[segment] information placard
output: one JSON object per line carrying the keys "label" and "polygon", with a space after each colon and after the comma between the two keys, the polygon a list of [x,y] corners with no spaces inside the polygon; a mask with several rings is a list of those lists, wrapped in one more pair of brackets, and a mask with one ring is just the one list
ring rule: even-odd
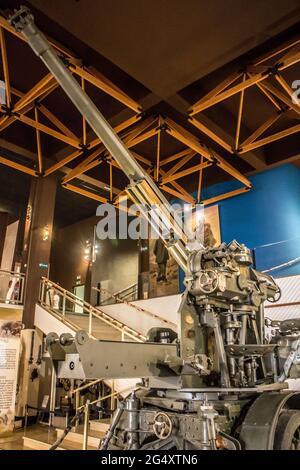
{"label": "information placard", "polygon": [[20,336],[22,325],[22,323],[18,321],[0,321],[0,437],[3,437],[13,431],[14,427],[15,407],[18,369],[20,344]]}

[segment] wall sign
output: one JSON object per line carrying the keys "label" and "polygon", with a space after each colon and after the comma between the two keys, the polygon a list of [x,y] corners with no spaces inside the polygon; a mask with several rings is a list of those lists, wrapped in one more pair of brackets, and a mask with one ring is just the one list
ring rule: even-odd
{"label": "wall sign", "polygon": [[49,267],[49,264],[48,263],[44,263],[42,262],[40,263],[39,264],[39,268],[46,269],[50,268]]}

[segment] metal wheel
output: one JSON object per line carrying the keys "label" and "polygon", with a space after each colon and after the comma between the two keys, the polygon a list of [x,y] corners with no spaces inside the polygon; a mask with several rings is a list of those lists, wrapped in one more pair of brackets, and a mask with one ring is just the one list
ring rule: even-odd
{"label": "metal wheel", "polygon": [[219,283],[219,279],[214,270],[210,269],[201,272],[199,276],[199,284],[200,288],[203,293],[208,294],[213,293],[217,288]]}
{"label": "metal wheel", "polygon": [[300,450],[300,426],[295,430],[294,435],[292,441],[291,451],[292,450]]}
{"label": "metal wheel", "polygon": [[153,431],[156,437],[162,440],[163,440],[167,439],[170,435],[172,431],[173,425],[172,427],[172,422],[170,418],[166,413],[162,412],[158,412],[155,416],[154,418]]}
{"label": "metal wheel", "polygon": [[276,430],[274,444],[274,449],[285,450],[300,450],[300,411],[296,410],[288,410],[281,413],[279,418]]}

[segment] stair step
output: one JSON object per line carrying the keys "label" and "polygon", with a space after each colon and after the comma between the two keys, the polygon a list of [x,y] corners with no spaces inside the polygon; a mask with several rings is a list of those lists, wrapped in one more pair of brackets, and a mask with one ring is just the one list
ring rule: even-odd
{"label": "stair step", "polygon": [[[42,441],[42,440],[32,438],[24,436],[23,439],[23,448],[24,450],[28,449],[39,450],[49,450],[49,449],[54,442],[54,439],[52,443]],[[62,445],[58,446],[56,450],[82,450],[82,443],[69,442],[65,440],[60,444]],[[89,445],[87,450],[95,450],[95,447]]]}
{"label": "stair step", "polygon": [[[77,443],[82,445],[83,443],[83,432],[82,428],[77,429],[73,428],[67,435],[64,440],[64,442],[68,442]],[[100,441],[104,436],[105,434],[104,432],[100,432],[94,431],[89,430],[88,441],[88,446],[95,448],[98,448]],[[61,436],[63,432],[63,430],[59,429],[57,429],[57,437]]]}
{"label": "stair step", "polygon": [[[41,441],[40,440],[31,438],[24,436],[23,439],[23,448],[38,450],[49,450],[52,444]],[[64,448],[60,447],[58,447],[57,450],[65,450]]]}
{"label": "stair step", "polygon": [[89,421],[90,429],[92,431],[97,431],[102,433],[106,433],[109,428],[110,424],[110,420],[108,419],[106,420],[93,420]]}

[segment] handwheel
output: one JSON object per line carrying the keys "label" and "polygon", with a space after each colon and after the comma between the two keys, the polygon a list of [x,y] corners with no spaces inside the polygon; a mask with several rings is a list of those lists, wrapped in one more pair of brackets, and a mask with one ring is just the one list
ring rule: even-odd
{"label": "handwheel", "polygon": [[208,294],[210,294],[214,292],[217,288],[219,283],[219,279],[215,271],[211,269],[207,269],[207,270],[201,272],[199,276],[199,283],[200,289],[203,293]]}
{"label": "handwheel", "polygon": [[271,303],[275,303],[279,301],[281,297],[282,293],[280,288],[279,291],[276,292],[274,296],[274,297],[267,298],[267,301]]}
{"label": "handwheel", "polygon": [[279,450],[300,450],[300,411],[296,410],[286,410],[288,411],[283,411],[278,420],[275,434],[274,445],[274,449]]}
{"label": "handwheel", "polygon": [[157,438],[162,439],[162,440],[167,439],[170,435],[172,431],[173,425],[172,427],[172,422],[170,418],[166,413],[162,412],[158,412],[155,416],[154,418],[153,431]]}

